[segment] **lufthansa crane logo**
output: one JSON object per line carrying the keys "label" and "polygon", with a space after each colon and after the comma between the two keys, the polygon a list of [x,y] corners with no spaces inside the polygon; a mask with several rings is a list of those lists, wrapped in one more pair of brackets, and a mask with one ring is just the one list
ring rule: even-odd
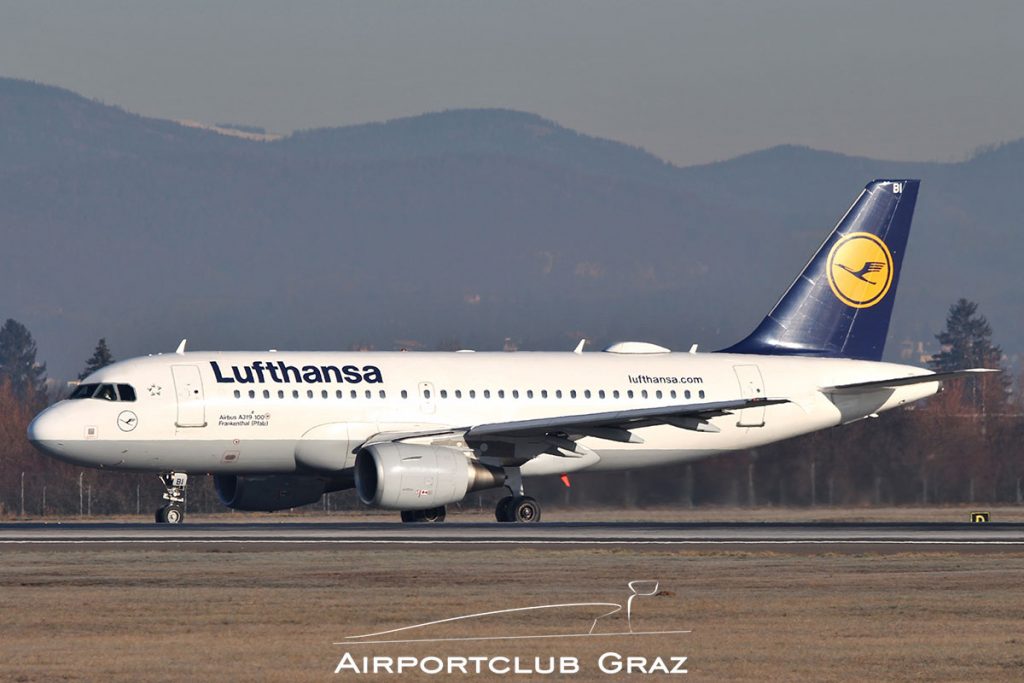
{"label": "lufthansa crane logo", "polygon": [[827,260],[827,274],[830,287],[835,296],[847,305],[856,308],[867,308],[875,305],[885,297],[892,283],[893,271],[893,258],[887,246],[878,236],[864,232],[853,232],[841,237],[831,250]]}

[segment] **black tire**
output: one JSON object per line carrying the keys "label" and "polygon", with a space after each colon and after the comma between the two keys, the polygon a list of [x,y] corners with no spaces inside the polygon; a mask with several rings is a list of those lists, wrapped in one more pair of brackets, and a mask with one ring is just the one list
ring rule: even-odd
{"label": "black tire", "polygon": [[164,523],[171,524],[181,524],[184,520],[184,509],[177,505],[167,505],[163,510]]}
{"label": "black tire", "polygon": [[404,510],[400,512],[401,521],[404,523],[417,523],[423,521],[423,512],[418,510]]}
{"label": "black tire", "polygon": [[501,499],[500,499],[495,508],[495,515],[497,522],[504,523],[513,521],[509,508],[514,499],[514,496],[507,496]]}
{"label": "black tire", "polygon": [[539,503],[533,498],[525,496],[515,498],[508,508],[510,514],[511,520],[517,523],[535,523],[540,521],[541,515],[541,511]]}
{"label": "black tire", "polygon": [[428,523],[441,523],[445,521],[446,515],[446,509],[444,505],[439,507],[433,508],[421,511],[421,520]]}

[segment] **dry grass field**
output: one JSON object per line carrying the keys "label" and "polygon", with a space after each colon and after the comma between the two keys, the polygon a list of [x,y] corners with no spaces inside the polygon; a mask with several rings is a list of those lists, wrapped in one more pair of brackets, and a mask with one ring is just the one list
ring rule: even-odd
{"label": "dry grass field", "polygon": [[[645,656],[687,655],[688,679],[708,681],[1024,681],[1024,552],[999,550],[902,552],[874,546],[824,553],[821,548],[753,551],[615,547],[566,549],[562,547],[230,546],[83,546],[61,547],[4,546],[0,566],[0,681],[218,681],[277,681],[378,680],[377,676],[332,675],[342,652],[396,656],[433,654],[579,657],[582,671],[572,680],[621,680],[598,670],[596,660],[605,650]],[[614,637],[339,647],[333,644],[347,636],[492,609],[553,603],[625,600],[627,580],[659,579],[662,595],[637,599],[633,627],[639,630],[693,629],[686,635]],[[563,611],[486,620],[472,626],[458,624],[415,635],[437,637],[579,632],[590,625],[586,615]],[[628,627],[620,614],[601,622],[604,633]],[[381,680],[447,680],[445,676],[405,675]],[[452,680],[488,680],[460,675]]]}

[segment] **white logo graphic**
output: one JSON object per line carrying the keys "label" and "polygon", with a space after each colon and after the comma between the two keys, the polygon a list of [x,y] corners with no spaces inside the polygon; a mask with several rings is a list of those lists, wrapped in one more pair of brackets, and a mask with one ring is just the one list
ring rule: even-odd
{"label": "white logo graphic", "polygon": [[[628,583],[630,594],[625,603],[597,602],[562,603],[510,608],[458,616],[371,633],[349,636],[344,640],[333,644],[337,645],[380,644],[505,640],[629,636],[665,635],[674,634],[689,634],[689,630],[635,631],[632,624],[633,603],[636,598],[657,595],[659,588],[659,581],[636,580]],[[565,610],[584,607],[607,607],[611,610],[595,618],[586,632],[573,632],[558,634],[526,635],[502,635],[432,638],[381,638],[439,625],[505,614],[546,610]],[[626,610],[627,630],[615,632],[596,632],[599,621],[622,611]]]}

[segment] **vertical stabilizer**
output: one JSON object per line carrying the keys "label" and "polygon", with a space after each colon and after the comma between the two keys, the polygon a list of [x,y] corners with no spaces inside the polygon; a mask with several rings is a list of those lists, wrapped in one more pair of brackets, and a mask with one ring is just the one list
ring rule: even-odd
{"label": "vertical stabilizer", "polygon": [[802,355],[881,360],[919,188],[919,180],[876,180],[869,183],[788,291],[752,334],[723,352],[772,355]]}

